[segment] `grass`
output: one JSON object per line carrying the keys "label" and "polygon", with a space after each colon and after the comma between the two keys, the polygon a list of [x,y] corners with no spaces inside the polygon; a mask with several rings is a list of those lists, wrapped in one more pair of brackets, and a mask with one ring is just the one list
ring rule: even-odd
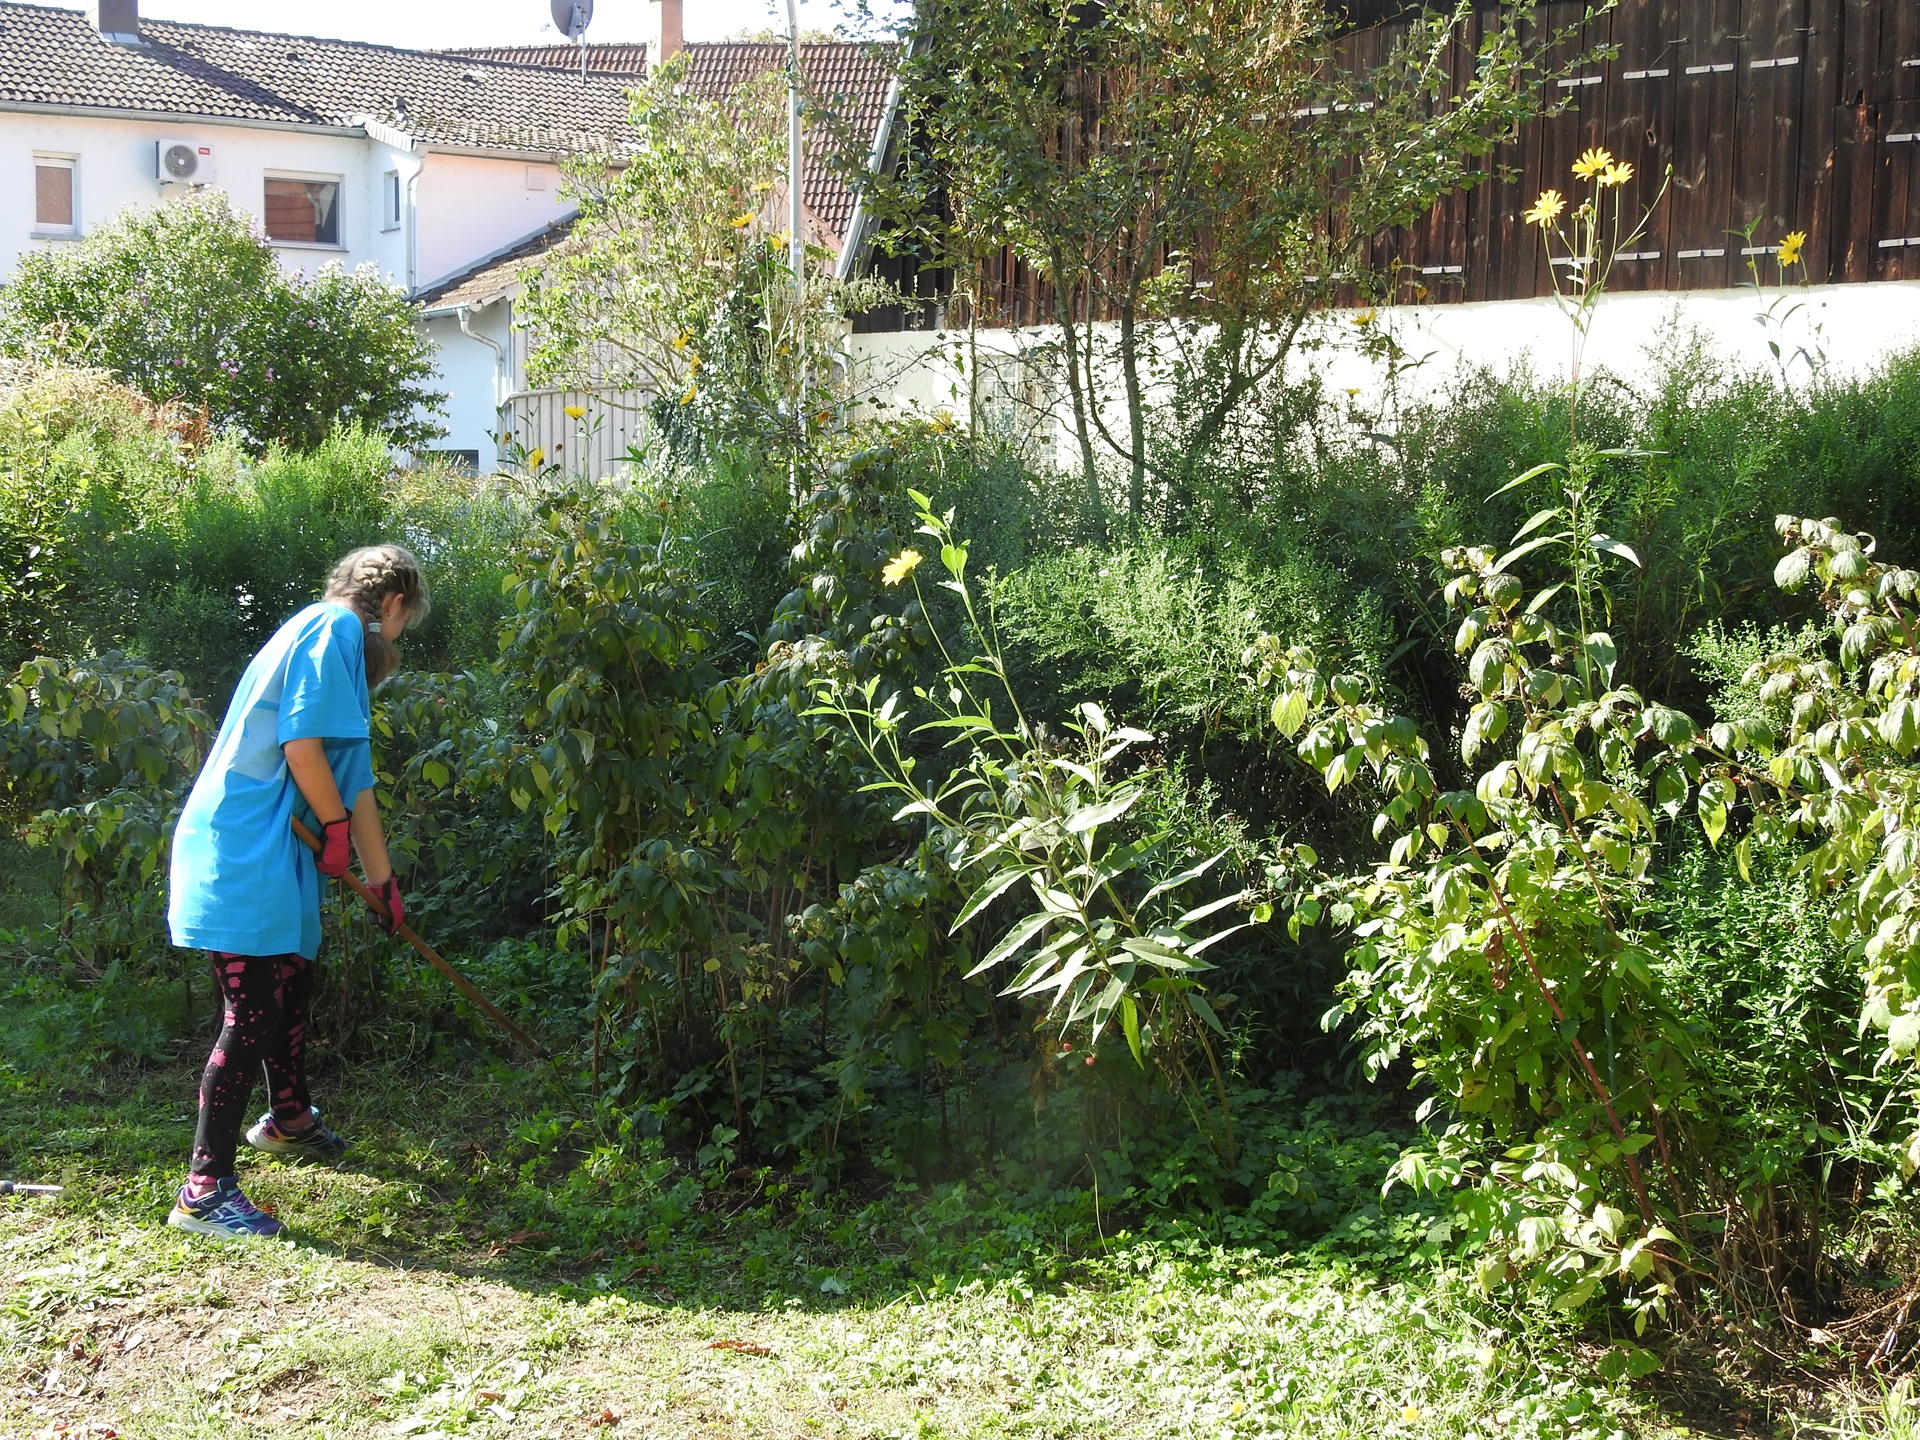
{"label": "grass", "polygon": [[1449,1272],[1397,1277],[1176,1238],[1105,1235],[1085,1196],[1015,1197],[989,1184],[892,1191],[865,1202],[816,1200],[808,1188],[716,1158],[704,1175],[575,1103],[565,1084],[453,1045],[415,1069],[323,1061],[322,1102],[356,1147],[342,1170],[295,1168],[243,1156],[243,1182],[292,1225],[292,1243],[226,1245],[173,1233],[161,1224],[191,1136],[200,1033],[150,1043],[140,1064],[102,1038],[120,1010],[176,1006],[177,989],[107,981],[80,998],[54,977],[17,967],[0,975],[0,1176],[65,1184],[59,1200],[0,1199],[0,1435],[79,1434],[84,1423],[156,1440],[274,1435],[1037,1437],[1447,1436],[1598,1437],[1658,1430],[1649,1405],[1597,1375],[1564,1326],[1491,1307]]}
{"label": "grass", "polygon": [[422,1064],[320,1063],[320,1101],[355,1146],[341,1170],[286,1167],[243,1154],[243,1182],[293,1227],[290,1243],[222,1244],[176,1234],[161,1223],[191,1137],[197,1069],[207,1036],[181,1021],[177,983],[149,989],[120,976],[83,986],[0,961],[0,1177],[64,1183],[59,1200],[0,1199],[0,1436],[82,1435],[86,1424],[153,1440],[247,1437],[445,1436],[1086,1437],[1453,1437],[1590,1440],[1616,1436],[1914,1434],[1910,1399],[1866,1391],[1815,1422],[1783,1411],[1776,1423],[1673,1424],[1648,1387],[1607,1380],[1608,1348],[1555,1317],[1487,1303],[1457,1271],[1387,1272],[1347,1261],[1218,1247],[1192,1234],[1128,1235],[1081,1194],[1019,1195],[988,1182],[819,1199],[807,1187],[716,1154],[702,1170],[599,1113],[552,1073],[517,1070],[483,1049],[446,1041]]}

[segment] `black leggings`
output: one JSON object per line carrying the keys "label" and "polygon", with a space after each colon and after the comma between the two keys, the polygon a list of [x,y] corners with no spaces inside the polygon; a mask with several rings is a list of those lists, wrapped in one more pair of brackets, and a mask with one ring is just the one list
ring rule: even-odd
{"label": "black leggings", "polygon": [[273,1116],[279,1121],[305,1116],[309,1105],[304,1066],[304,1040],[314,982],[313,965],[301,955],[251,956],[211,952],[211,960],[225,1000],[224,1024],[201,1078],[199,1118],[189,1171],[196,1176],[218,1179],[234,1174],[236,1152],[256,1074],[264,1072]]}

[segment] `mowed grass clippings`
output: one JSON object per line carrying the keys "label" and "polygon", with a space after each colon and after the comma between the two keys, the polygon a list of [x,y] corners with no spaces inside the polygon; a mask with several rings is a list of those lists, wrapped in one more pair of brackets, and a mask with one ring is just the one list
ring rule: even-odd
{"label": "mowed grass clippings", "polygon": [[0,1176],[67,1184],[60,1200],[0,1199],[0,1437],[74,1435],[86,1424],[157,1440],[266,1436],[808,1436],[1231,1437],[1300,1436],[1591,1437],[1654,1432],[1625,1393],[1594,1380],[1559,1328],[1494,1310],[1448,1275],[1400,1283],[1346,1268],[1157,1241],[1053,1242],[1045,1216],[1015,1216],[958,1191],[837,1210],[699,1190],[691,1210],[625,1208],[639,1181],[616,1177],[601,1191],[562,1191],[598,1160],[533,1155],[513,1129],[551,1101],[552,1080],[461,1055],[422,1070],[330,1066],[318,1098],[355,1147],[342,1170],[284,1166],[243,1154],[243,1184],[293,1226],[292,1241],[236,1245],[180,1235],[162,1224],[191,1139],[198,1054],[147,1067],[72,1062],[45,1050],[45,1028],[17,1010],[0,1019]]}

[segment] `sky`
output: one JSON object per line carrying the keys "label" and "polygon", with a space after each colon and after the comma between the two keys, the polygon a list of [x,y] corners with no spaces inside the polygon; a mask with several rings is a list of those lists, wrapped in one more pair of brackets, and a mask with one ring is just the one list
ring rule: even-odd
{"label": "sky", "polygon": [[[326,0],[325,4],[309,0],[140,0],[140,13],[152,18],[321,37],[360,40],[411,48],[449,48],[454,46],[553,43],[558,39],[549,14],[549,0]],[[687,40],[718,40],[746,31],[785,30],[785,0],[685,0],[683,24]],[[628,41],[644,39],[647,0],[597,0],[588,41]],[[845,0],[799,0],[801,30],[846,29],[852,17]]]}

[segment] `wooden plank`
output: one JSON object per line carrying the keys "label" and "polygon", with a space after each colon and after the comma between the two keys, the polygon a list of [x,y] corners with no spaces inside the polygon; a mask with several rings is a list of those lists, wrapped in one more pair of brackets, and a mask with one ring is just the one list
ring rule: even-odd
{"label": "wooden plank", "polygon": [[1804,255],[1806,277],[1810,283],[1824,283],[1834,274],[1840,252],[1835,229],[1835,140],[1834,119],[1840,80],[1840,44],[1843,19],[1842,0],[1808,0],[1798,122],[1801,132],[1794,200],[1795,225],[1809,236]]}
{"label": "wooden plank", "polygon": [[1792,228],[1788,205],[1798,165],[1798,140],[1794,124],[1804,54],[1800,38],[1803,0],[1745,0],[1736,81],[1736,151],[1734,171],[1732,229],[1750,229],[1749,238],[1730,237],[1736,279],[1752,276],[1771,284],[1777,277],[1769,256],[1763,253],[1738,254],[1738,250],[1767,252]]}
{"label": "wooden plank", "polygon": [[1876,258],[1872,238],[1877,112],[1863,103],[1834,107],[1835,149],[1833,280],[1855,282],[1872,279]]}
{"label": "wooden plank", "polygon": [[[1666,12],[1671,0],[1624,0],[1613,14],[1613,39],[1620,53],[1608,67],[1606,127],[1602,143],[1620,159],[1633,165],[1635,174],[1620,193],[1623,229],[1630,232],[1660,192],[1663,175],[1673,153],[1675,86]],[[1644,231],[1635,245],[1621,247],[1626,257],[1617,259],[1609,283],[1614,290],[1663,290],[1671,284],[1670,206],[1663,200],[1646,218]]]}
{"label": "wooden plank", "polygon": [[1842,106],[1856,106],[1873,103],[1879,98],[1874,92],[1881,36],[1881,26],[1886,7],[1890,3],[1902,3],[1902,0],[1844,0],[1842,17],[1841,62],[1837,103]]}
{"label": "wooden plank", "polygon": [[1733,195],[1738,156],[1735,126],[1738,55],[1739,0],[1697,0],[1683,17],[1688,32],[1677,45],[1679,129],[1676,141],[1674,188],[1676,289],[1724,288],[1735,283],[1736,264],[1728,255],[1734,246],[1728,234],[1734,216]]}
{"label": "wooden plank", "polygon": [[1920,121],[1920,101],[1891,101],[1882,107],[1876,173],[1873,234],[1876,278],[1888,280],[1920,278],[1920,243],[1920,208]]}

